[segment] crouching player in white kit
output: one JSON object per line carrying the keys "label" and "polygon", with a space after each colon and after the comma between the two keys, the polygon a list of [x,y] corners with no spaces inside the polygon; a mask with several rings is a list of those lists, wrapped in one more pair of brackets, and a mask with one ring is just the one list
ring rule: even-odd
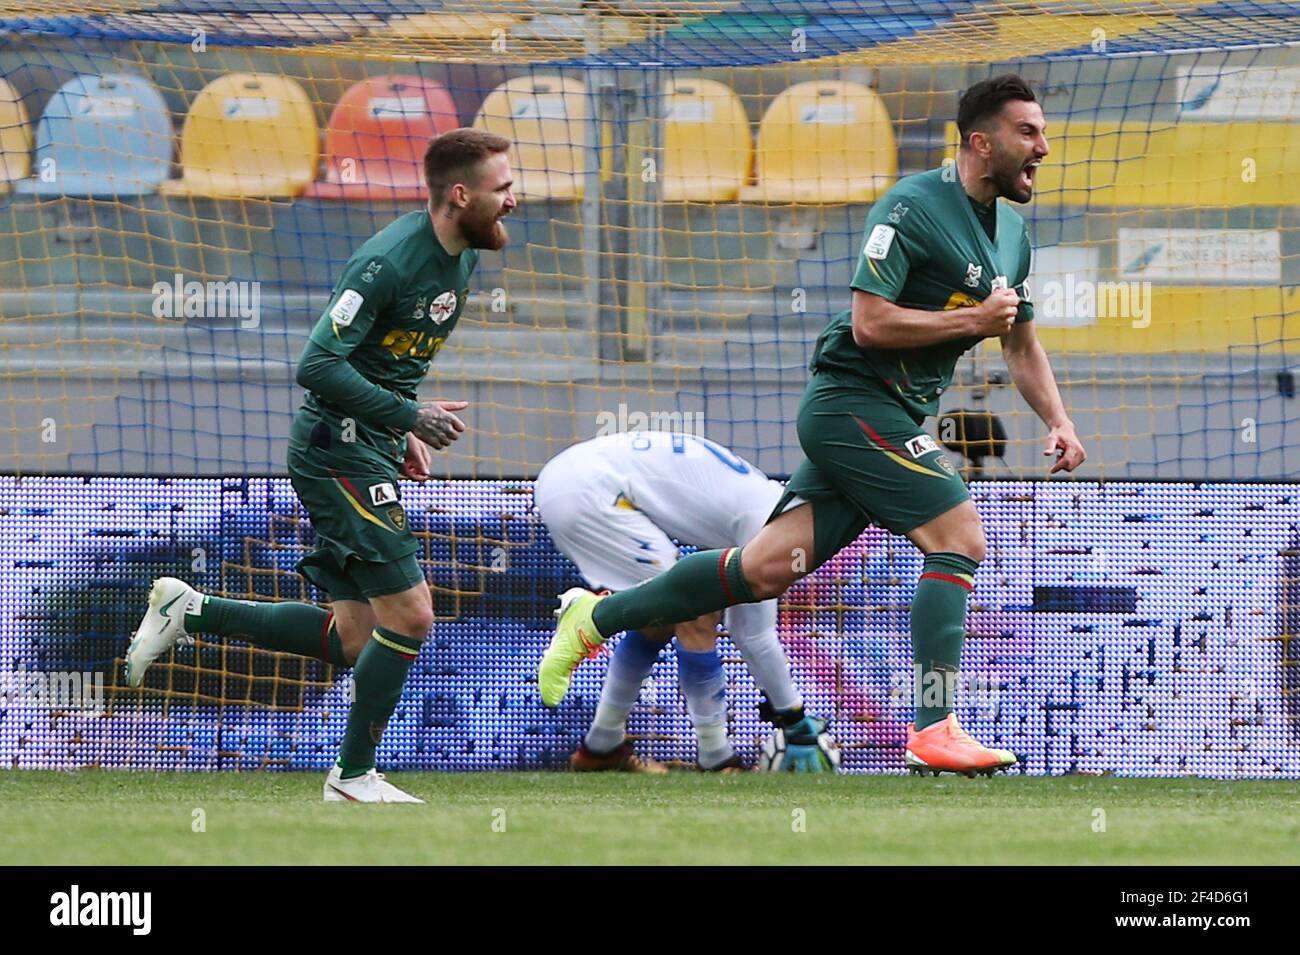
{"label": "crouching player in white kit", "polygon": [[[763,527],[785,489],[746,461],[707,439],[673,432],[634,432],[606,435],[574,445],[546,463],[535,484],[534,497],[540,515],[557,547],[575,563],[592,588],[615,591],[630,588],[661,573],[679,559],[674,540],[704,548],[742,547]],[[679,681],[697,737],[699,768],[708,772],[744,768],[726,735],[725,678],[716,646],[718,613],[673,626],[626,633],[615,649],[592,726],[570,763],[578,771],[666,772],[662,764],[638,758],[624,736],[628,715],[663,646],[676,634]],[[726,621],[730,636],[767,699],[763,715],[784,729],[792,770],[822,771],[815,740],[827,728],[824,718],[806,715],[786,657],[776,635],[776,600],[729,607]],[[543,693],[545,705],[558,705]]]}

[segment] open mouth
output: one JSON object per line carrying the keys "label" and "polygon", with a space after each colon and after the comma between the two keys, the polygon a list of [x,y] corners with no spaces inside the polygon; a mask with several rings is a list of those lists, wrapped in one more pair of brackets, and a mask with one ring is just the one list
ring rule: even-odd
{"label": "open mouth", "polygon": [[1023,166],[1020,175],[1021,182],[1027,189],[1032,189],[1037,169],[1041,164],[1041,160],[1036,159],[1028,162]]}

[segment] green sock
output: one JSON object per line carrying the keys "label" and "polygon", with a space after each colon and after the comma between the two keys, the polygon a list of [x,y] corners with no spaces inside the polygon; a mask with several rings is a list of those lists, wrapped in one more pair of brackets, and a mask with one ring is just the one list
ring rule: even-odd
{"label": "green sock", "polygon": [[911,608],[911,632],[914,660],[919,669],[919,697],[916,701],[915,728],[920,730],[945,718],[952,710],[952,699],[964,641],[967,601],[979,563],[965,556],[954,553],[933,553],[926,556]]}
{"label": "green sock", "polygon": [[320,659],[337,666],[348,666],[340,639],[334,626],[332,613],[309,604],[293,602],[262,602],[234,600],[204,595],[196,610],[186,610],[185,625],[187,632],[201,632],[224,636],[237,636],[261,648]]}
{"label": "green sock", "polygon": [[354,670],[355,699],[349,712],[346,730],[338,761],[344,779],[361,775],[374,767],[376,747],[393,712],[398,704],[408,671],[418,655],[422,640],[377,626],[357,659]]}
{"label": "green sock", "polygon": [[703,551],[684,557],[665,572],[635,587],[609,595],[595,606],[591,619],[604,638],[626,630],[637,630],[692,620],[701,615],[738,604],[756,602],[755,598],[741,571],[741,547]]}

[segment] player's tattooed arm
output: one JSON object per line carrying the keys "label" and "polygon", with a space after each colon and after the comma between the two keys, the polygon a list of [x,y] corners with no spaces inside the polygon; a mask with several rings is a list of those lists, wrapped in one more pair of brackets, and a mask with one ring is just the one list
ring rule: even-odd
{"label": "player's tattooed arm", "polygon": [[414,425],[409,429],[419,439],[434,449],[441,450],[446,448],[465,431],[465,425],[454,412],[461,411],[468,407],[468,402],[435,400],[421,402]]}

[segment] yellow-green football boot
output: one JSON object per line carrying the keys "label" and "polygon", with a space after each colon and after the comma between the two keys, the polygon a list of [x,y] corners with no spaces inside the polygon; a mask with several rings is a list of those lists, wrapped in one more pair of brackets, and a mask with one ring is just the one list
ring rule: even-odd
{"label": "yellow-green football boot", "polygon": [[542,701],[549,708],[556,708],[568,692],[573,672],[583,660],[599,655],[605,638],[599,634],[592,620],[592,611],[602,596],[583,588],[573,588],[561,594],[555,633],[538,667],[537,678]]}

